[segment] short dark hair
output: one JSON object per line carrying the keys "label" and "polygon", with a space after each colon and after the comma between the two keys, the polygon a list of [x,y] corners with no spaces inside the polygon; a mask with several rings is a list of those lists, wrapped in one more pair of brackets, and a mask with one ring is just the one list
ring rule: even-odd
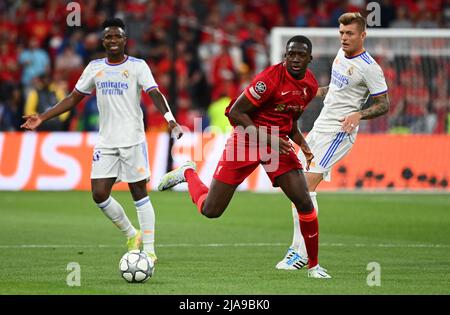
{"label": "short dark hair", "polygon": [[308,51],[311,55],[312,51],[312,44],[310,40],[305,36],[301,35],[297,35],[289,39],[286,45],[286,49],[288,47],[291,42],[303,43],[307,45],[308,47]]}
{"label": "short dark hair", "polygon": [[105,20],[103,24],[103,29],[110,27],[119,27],[125,30],[125,25],[123,21],[119,18],[109,18]]}

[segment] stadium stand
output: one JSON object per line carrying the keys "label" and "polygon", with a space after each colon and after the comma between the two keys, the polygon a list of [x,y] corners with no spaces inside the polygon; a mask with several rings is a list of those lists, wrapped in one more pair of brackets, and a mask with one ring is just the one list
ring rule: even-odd
{"label": "stadium stand", "polygon": [[[269,64],[269,32],[274,26],[322,27],[337,27],[337,16],[346,11],[365,11],[367,1],[357,0],[343,1],[339,0],[310,2],[305,0],[252,0],[248,1],[230,0],[216,1],[212,0],[116,1],[100,0],[78,1],[81,6],[81,27],[67,27],[66,21],[68,1],[51,0],[18,1],[0,0],[0,130],[18,130],[28,94],[37,78],[47,71],[51,74],[53,81],[66,88],[65,94],[72,90],[83,69],[91,59],[104,57],[100,39],[100,26],[107,16],[116,16],[124,19],[127,25],[129,54],[144,59],[148,62],[163,93],[170,96],[170,71],[174,66],[177,76],[177,103],[172,105],[177,107],[177,120],[192,130],[192,118],[201,117],[207,119],[208,107],[225,94],[235,98],[252,76]],[[420,58],[409,60],[406,67],[401,60],[377,60],[383,67],[390,90],[392,104],[389,116],[369,126],[364,132],[379,133],[393,131],[415,133],[449,134],[449,119],[450,105],[449,90],[450,62],[448,56],[437,61]],[[448,28],[450,24],[450,2],[442,0],[394,0],[381,2],[381,28]],[[165,121],[157,115],[150,99],[144,95],[142,99],[147,130],[160,131],[166,128]],[[92,98],[86,98],[71,114],[65,130],[86,130],[85,106],[87,102],[92,102]],[[175,49],[172,49],[173,35],[177,34]],[[177,32],[173,32],[174,17],[178,25]],[[90,126],[89,130],[95,130],[95,126]],[[305,126],[313,125],[310,120]]]}

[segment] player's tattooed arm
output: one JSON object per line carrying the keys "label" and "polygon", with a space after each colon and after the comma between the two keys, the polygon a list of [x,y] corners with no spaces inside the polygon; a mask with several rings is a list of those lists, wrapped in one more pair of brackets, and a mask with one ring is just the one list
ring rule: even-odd
{"label": "player's tattooed arm", "polygon": [[325,86],[327,87],[319,87],[316,94],[316,97],[325,97],[328,92],[329,88],[329,86]]}
{"label": "player's tattooed arm", "polygon": [[373,104],[368,108],[360,111],[361,117],[361,119],[370,119],[375,118],[381,116],[385,114],[389,111],[389,107],[390,103],[389,98],[387,93],[384,94],[376,96],[373,97]]}
{"label": "player's tattooed arm", "polygon": [[350,114],[344,118],[339,121],[343,122],[342,130],[348,133],[352,133],[356,129],[359,124],[360,120],[364,120],[371,119],[378,117],[385,114],[389,111],[389,101],[388,95],[387,93],[373,97],[373,104],[369,108],[359,111]]}

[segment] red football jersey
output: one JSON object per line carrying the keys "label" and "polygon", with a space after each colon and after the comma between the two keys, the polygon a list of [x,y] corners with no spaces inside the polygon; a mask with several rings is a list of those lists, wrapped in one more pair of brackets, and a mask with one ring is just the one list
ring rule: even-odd
{"label": "red football jersey", "polygon": [[[297,80],[289,74],[284,62],[269,67],[259,73],[247,87],[244,92],[247,97],[258,109],[250,113],[250,117],[256,126],[267,126],[269,130],[273,126],[278,126],[280,136],[284,136],[289,135],[292,129],[294,120],[297,120],[300,115],[315,96],[318,89],[318,83],[311,71],[308,68],[303,79]],[[233,99],[227,108],[225,113],[227,116],[236,99]]]}

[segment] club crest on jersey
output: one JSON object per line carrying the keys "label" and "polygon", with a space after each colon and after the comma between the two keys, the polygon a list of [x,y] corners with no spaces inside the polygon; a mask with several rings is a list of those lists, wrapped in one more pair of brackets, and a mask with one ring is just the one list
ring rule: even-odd
{"label": "club crest on jersey", "polygon": [[98,150],[94,152],[93,157],[93,162],[95,162],[99,160],[101,156],[101,152],[102,151]]}
{"label": "club crest on jersey", "polygon": [[128,78],[129,76],[129,71],[128,70],[124,70],[122,73],[122,75],[124,78]]}
{"label": "club crest on jersey", "polygon": [[258,81],[255,86],[255,90],[260,94],[264,93],[266,90],[266,84],[264,82],[260,81]]}
{"label": "club crest on jersey", "polygon": [[308,95],[308,89],[307,87],[303,87],[303,90],[296,90],[292,92],[292,95],[297,96],[299,96],[300,99],[305,100],[307,99]]}
{"label": "club crest on jersey", "polygon": [[352,65],[347,71],[346,73],[350,76],[352,75],[354,71],[354,67]]}

